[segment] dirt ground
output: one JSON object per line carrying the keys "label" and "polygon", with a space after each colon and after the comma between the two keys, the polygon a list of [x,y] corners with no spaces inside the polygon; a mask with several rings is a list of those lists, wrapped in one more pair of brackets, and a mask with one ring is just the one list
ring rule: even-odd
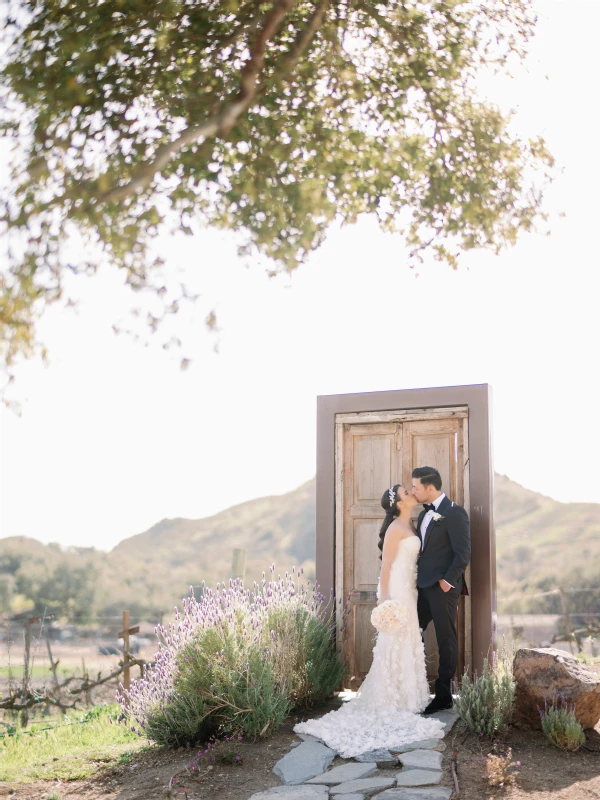
{"label": "dirt ground", "polygon": [[[445,785],[452,786],[450,759],[455,751],[457,755],[459,790],[458,800],[546,800],[589,800],[600,797],[600,729],[586,732],[586,746],[575,753],[565,753],[549,744],[541,731],[523,731],[512,727],[493,743],[472,734],[459,721],[445,741],[448,747],[444,753]],[[489,786],[486,779],[485,758],[491,752],[504,756],[510,746],[512,750],[512,762],[520,761],[520,766],[514,768],[517,773],[514,785],[494,788]]]}
{"label": "dirt ground", "polygon": [[[18,800],[43,800],[54,795],[63,800],[161,800],[180,798],[191,800],[247,800],[254,793],[280,784],[272,769],[275,763],[288,752],[292,743],[297,740],[292,727],[301,717],[290,717],[282,728],[267,740],[241,742],[237,750],[242,758],[241,766],[217,764],[198,777],[182,776],[180,786],[169,791],[168,787],[171,777],[185,768],[195,754],[195,749],[170,751],[151,749],[134,754],[130,763],[102,769],[98,774],[83,781],[27,784],[13,787],[0,785],[0,796]],[[457,754],[459,789],[458,800],[600,800],[600,725],[595,731],[587,731],[586,746],[573,754],[567,754],[551,746],[539,731],[519,731],[513,727],[493,742],[471,734],[459,722],[445,740],[447,747],[444,753],[444,785],[453,786],[450,762],[453,752]],[[515,783],[501,788],[489,788],[485,772],[485,758],[490,751],[504,755],[511,746],[513,762],[520,761]],[[335,700],[314,714],[325,713],[337,704]],[[334,765],[345,762],[336,758]]]}
{"label": "dirt ground", "polygon": [[225,800],[247,800],[253,793],[281,784],[272,771],[274,764],[289,751],[291,744],[299,738],[291,731],[298,718],[290,717],[281,729],[269,738],[254,742],[243,740],[235,750],[242,758],[241,766],[215,764],[198,778],[181,776],[179,788],[169,791],[168,787],[171,777],[185,768],[196,753],[196,749],[182,749],[171,751],[154,748],[134,754],[130,764],[108,767],[86,780],[69,782],[39,782],[11,787],[0,784],[0,798],[8,797],[12,800],[42,800],[55,794],[62,800],[161,800],[175,798],[194,800],[218,798]]}

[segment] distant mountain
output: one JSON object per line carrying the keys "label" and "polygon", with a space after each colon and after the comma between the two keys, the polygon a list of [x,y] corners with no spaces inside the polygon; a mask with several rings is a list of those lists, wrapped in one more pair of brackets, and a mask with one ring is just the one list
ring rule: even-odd
{"label": "distant mountain", "polygon": [[[495,488],[495,504],[499,608],[507,612],[522,610],[539,610],[543,599],[526,600],[524,596],[563,587],[572,589],[600,587],[600,504],[586,503],[562,503],[526,489],[504,476],[496,475]],[[600,591],[569,595],[569,605],[573,611],[589,611],[600,612]],[[561,609],[558,596],[544,601],[544,611],[559,613]]]}
{"label": "distant mountain", "polygon": [[316,481],[314,479],[287,494],[256,499],[227,509],[213,516],[197,520],[179,519],[164,519],[145,532],[129,538],[118,544],[109,555],[113,558],[133,558],[159,571],[167,568],[182,586],[185,578],[188,584],[198,584],[204,579],[209,585],[229,576],[234,548],[244,548],[246,552],[246,577],[250,580],[258,579],[273,561],[282,572],[292,566],[304,566],[306,572],[314,579],[315,563],[315,497]]}
{"label": "distant mountain", "polygon": [[[68,601],[69,592],[77,596],[77,604],[70,603],[70,616],[85,608],[88,616],[116,613],[128,606],[134,616],[167,614],[187,593],[190,585],[199,585],[203,579],[210,585],[229,577],[233,548],[243,548],[247,551],[246,576],[247,586],[275,561],[278,571],[303,566],[307,577],[314,580],[315,562],[315,478],[288,494],[256,499],[199,520],[164,519],[145,532],[121,541],[109,554],[86,548],[61,548],[20,537],[0,541],[0,599],[2,606],[40,612],[54,602],[55,616]],[[600,504],[561,503],[526,489],[503,475],[495,475],[495,505],[499,610],[505,613],[524,611],[560,612],[558,596],[529,599],[525,596],[559,588],[600,587]],[[573,611],[600,611],[600,592],[568,595]]]}

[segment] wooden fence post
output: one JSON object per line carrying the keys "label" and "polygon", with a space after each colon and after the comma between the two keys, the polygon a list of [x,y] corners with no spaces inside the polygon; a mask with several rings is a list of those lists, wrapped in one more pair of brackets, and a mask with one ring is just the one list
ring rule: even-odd
{"label": "wooden fence post", "polygon": [[[139,626],[130,627],[130,614],[129,610],[123,610],[123,629],[118,635],[119,638],[123,638],[123,643],[124,663],[126,664],[131,660],[130,651],[130,635],[133,635],[139,632]],[[123,673],[123,686],[126,693],[129,689],[131,679],[130,674],[130,669],[128,666]]]}
{"label": "wooden fence post", "polygon": [[[130,613],[128,609],[123,612],[123,641],[124,659],[127,663],[130,658],[129,647],[130,649],[130,643],[129,638],[130,634],[129,630],[130,626]],[[128,667],[123,674],[123,685],[126,691],[130,689],[130,670]]]}
{"label": "wooden fence post", "polygon": [[246,550],[242,548],[233,549],[232,563],[230,577],[233,578],[241,578],[243,581],[245,574]]}
{"label": "wooden fence post", "polygon": [[[39,617],[36,616],[26,619],[24,635],[24,654],[23,677],[23,694],[24,698],[28,694],[30,679],[30,675],[29,671],[30,667],[31,635],[31,630],[33,623],[39,620]],[[21,713],[21,723],[23,727],[26,727],[28,723],[28,713],[27,709],[23,709]]]}
{"label": "wooden fence post", "polygon": [[48,630],[44,630],[44,636],[47,646],[48,653],[52,672],[55,686],[59,685],[56,669],[59,662],[54,660],[51,648],[50,637]]}
{"label": "wooden fence post", "polygon": [[25,623],[24,640],[24,654],[23,677],[23,691],[26,692],[29,681],[29,666],[31,642],[31,627],[33,618],[28,618]]}
{"label": "wooden fence post", "polygon": [[560,598],[563,616],[564,618],[565,631],[569,644],[570,653],[573,654],[573,637],[567,603],[564,588],[560,587],[558,589]]}

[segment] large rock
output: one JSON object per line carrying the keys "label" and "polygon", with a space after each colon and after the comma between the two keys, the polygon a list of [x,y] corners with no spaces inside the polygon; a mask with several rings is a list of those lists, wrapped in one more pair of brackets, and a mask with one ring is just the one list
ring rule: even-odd
{"label": "large rock", "polygon": [[598,676],[583,665],[573,656],[563,651],[552,648],[519,649],[515,655],[513,668],[516,684],[515,724],[524,727],[541,728],[541,723],[539,710],[544,708],[545,699],[551,702],[553,696],[562,697],[569,703],[575,705],[575,715],[584,728],[594,728],[600,719],[600,680]]}

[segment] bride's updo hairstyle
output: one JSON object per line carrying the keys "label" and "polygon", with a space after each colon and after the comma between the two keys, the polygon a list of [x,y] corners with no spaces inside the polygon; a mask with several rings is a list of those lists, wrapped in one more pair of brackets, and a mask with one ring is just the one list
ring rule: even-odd
{"label": "bride's updo hairstyle", "polygon": [[[399,511],[397,507],[397,503],[400,498],[398,496],[398,490],[402,484],[395,484],[392,488],[385,491],[381,499],[381,505],[386,514],[380,530],[378,547],[380,550],[380,561],[382,558],[382,553],[386,531],[395,518],[399,516]],[[393,493],[393,502],[391,496]]]}

